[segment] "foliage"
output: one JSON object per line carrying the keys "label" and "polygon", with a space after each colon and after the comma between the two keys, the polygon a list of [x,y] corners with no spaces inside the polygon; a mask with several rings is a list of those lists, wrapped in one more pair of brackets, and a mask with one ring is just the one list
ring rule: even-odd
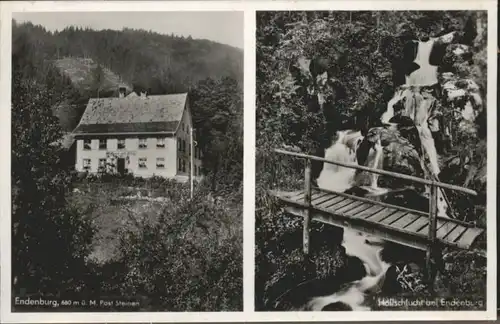
{"label": "foliage", "polygon": [[207,79],[201,81],[190,91],[190,99],[192,103],[193,122],[196,133],[197,142],[203,153],[202,159],[204,171],[211,180],[213,192],[222,188],[217,187],[227,186],[234,188],[241,186],[243,174],[243,113],[242,90],[235,79],[225,78],[220,80]]}
{"label": "foliage", "polygon": [[[303,174],[303,161],[286,158],[273,152],[274,148],[285,148],[319,156],[331,144],[337,130],[352,129],[367,132],[370,127],[376,127],[381,115],[398,86],[404,82],[405,46],[409,40],[425,39],[455,32],[457,41],[471,47],[472,59],[443,65],[438,72],[450,71],[462,77],[466,75],[478,83],[484,99],[486,84],[486,28],[476,30],[476,21],[486,22],[485,12],[437,11],[428,12],[416,11],[357,12],[275,11],[257,13],[256,50],[256,91],[257,99],[256,126],[256,274],[256,303],[258,308],[265,309],[270,296],[281,285],[276,277],[295,277],[294,268],[297,262],[290,251],[282,251],[284,242],[292,235],[300,242],[299,226],[284,213],[268,195],[267,189],[300,190]],[[485,190],[485,143],[484,138],[485,108],[476,125],[483,137],[475,138],[461,138],[457,150],[468,157],[461,157],[457,163],[460,173],[455,168],[442,174],[442,181],[472,186],[481,193]],[[343,264],[342,255],[329,255],[326,250],[321,256],[329,259],[326,263]],[[449,197],[459,204],[468,204],[469,208],[459,207],[468,212],[473,204],[458,197]],[[482,193],[475,203],[484,205]],[[288,282],[292,286],[298,282]]]}
{"label": "foliage", "polygon": [[61,159],[62,151],[58,141],[62,135],[57,120],[52,114],[51,103],[58,100],[59,93],[55,89],[49,76],[48,88],[33,78],[23,78],[17,52],[13,56],[12,109],[12,221],[13,228],[12,237],[12,268],[14,276],[14,289],[23,288],[29,292],[42,294],[74,291],[81,288],[81,282],[87,270],[85,260],[93,234],[93,228],[87,220],[80,218],[79,211],[66,207],[66,195],[71,189],[71,175]]}
{"label": "foliage", "polygon": [[[185,311],[242,310],[242,226],[241,222],[242,206],[242,197],[237,198],[238,203],[216,203],[207,199],[208,190],[202,187],[193,200],[189,200],[188,188],[184,185],[182,189],[174,192],[176,204],[170,204],[161,212],[157,221],[152,223],[138,221],[138,229],[127,229],[121,232],[120,256],[125,275],[120,285],[121,293],[129,295],[146,295],[151,301],[150,307],[154,310]],[[231,201],[237,197],[226,197],[227,201]]]}
{"label": "foliage", "polygon": [[103,86],[104,80],[104,71],[101,65],[97,64],[96,68],[94,69],[92,77],[93,77],[92,91],[95,93],[97,98],[99,98],[99,94]]}

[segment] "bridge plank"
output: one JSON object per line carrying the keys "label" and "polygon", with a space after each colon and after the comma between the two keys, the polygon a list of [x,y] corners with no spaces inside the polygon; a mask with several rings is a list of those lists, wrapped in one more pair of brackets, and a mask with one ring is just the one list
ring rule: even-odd
{"label": "bridge plank", "polygon": [[441,240],[445,238],[454,228],[458,226],[459,225],[453,222],[446,222],[437,230],[436,237]]}
{"label": "bridge plank", "polygon": [[335,212],[340,213],[346,215],[347,215],[348,211],[353,209],[363,204],[365,204],[361,201],[354,201],[354,202],[339,209]]}
{"label": "bridge plank", "polygon": [[377,205],[374,205],[374,206],[361,212],[357,215],[357,218],[366,218],[384,209],[385,207]]}
{"label": "bridge plank", "polygon": [[428,224],[428,217],[422,216],[420,216],[420,217],[406,227],[404,229],[408,231],[414,232],[416,233],[427,224]]}
{"label": "bridge plank", "polygon": [[408,213],[404,211],[397,211],[397,212],[392,214],[388,217],[380,221],[380,223],[385,224],[391,225],[391,224],[400,219],[406,214]]}
{"label": "bridge plank", "polygon": [[460,225],[451,231],[446,238],[446,240],[453,243],[459,237],[467,230],[467,227]]}
{"label": "bridge plank", "polygon": [[318,192],[314,192],[311,196],[311,203],[312,203],[317,200],[323,198],[323,197],[328,195],[328,193],[317,191]]}
{"label": "bridge plank", "polygon": [[[421,234],[427,236],[428,236],[429,232],[429,224],[427,224],[416,233]],[[446,221],[444,222],[438,219],[436,225],[436,233],[446,222]]]}
{"label": "bridge plank", "polygon": [[332,199],[332,202],[328,204],[323,206],[324,209],[329,209],[335,206],[336,205],[341,203],[345,201],[346,200],[348,199],[344,197],[341,198],[343,199],[338,200],[334,199],[333,201]]}
{"label": "bridge plank", "polygon": [[333,211],[335,214],[337,210],[341,208],[354,202],[354,200],[350,199],[346,198],[348,199],[343,200],[343,201],[336,204],[332,206],[328,207],[328,209]]}
{"label": "bridge plank", "polygon": [[323,202],[316,205],[316,207],[325,208],[332,205],[345,199],[344,197],[332,195],[331,194],[330,199],[329,199]]}
{"label": "bridge plank", "polygon": [[373,204],[368,203],[364,202],[364,203],[346,212],[346,215],[350,217],[355,217],[359,216],[357,214],[366,210],[373,207]]}
{"label": "bridge plank", "polygon": [[419,217],[421,216],[411,213],[407,213],[406,215],[395,222],[391,224],[391,226],[402,229],[403,228],[404,228]]}
{"label": "bridge plank", "polygon": [[384,219],[396,212],[398,210],[391,208],[385,208],[370,216],[365,218],[367,220],[371,222],[379,222]]}
{"label": "bridge plank", "polygon": [[328,201],[330,201],[332,199],[333,195],[329,194],[327,194],[319,198],[314,201],[313,205],[318,206],[322,203]]}
{"label": "bridge plank", "polygon": [[462,248],[467,249],[472,245],[474,241],[483,231],[483,229],[475,228],[468,228],[457,240],[457,245]]}

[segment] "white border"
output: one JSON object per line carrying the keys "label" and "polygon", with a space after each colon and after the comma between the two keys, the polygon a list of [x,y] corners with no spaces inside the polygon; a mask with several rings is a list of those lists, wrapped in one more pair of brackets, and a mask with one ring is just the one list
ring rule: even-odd
{"label": "white border", "polygon": [[[351,321],[368,320],[372,321],[395,320],[451,320],[496,319],[496,157],[496,127],[497,13],[496,1],[491,0],[475,1],[460,0],[422,1],[318,1],[310,2],[275,1],[271,2],[257,1],[237,1],[135,2],[124,1],[120,2],[0,2],[0,51],[0,120],[2,124],[0,128],[0,139],[5,158],[0,160],[0,169],[2,173],[0,213],[1,247],[1,293],[0,314],[1,322],[23,323],[94,322],[189,322],[215,321],[220,322],[243,321]],[[10,256],[10,180],[10,141],[11,12],[23,11],[177,11],[179,10],[200,11],[245,10],[245,52],[244,101],[245,107],[244,118],[244,226],[244,312],[197,313],[15,313],[10,313]],[[488,10],[488,160],[488,199],[487,206],[488,218],[487,231],[488,239],[487,308],[487,312],[410,312],[406,311],[368,312],[335,312],[334,316],[327,312],[253,312],[254,290],[254,265],[255,155],[255,10]]]}

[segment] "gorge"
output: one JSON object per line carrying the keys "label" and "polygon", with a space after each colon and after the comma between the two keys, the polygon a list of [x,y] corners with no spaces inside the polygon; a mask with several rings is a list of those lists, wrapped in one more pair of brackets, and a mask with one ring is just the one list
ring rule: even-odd
{"label": "gorge", "polygon": [[[342,52],[334,40],[330,45],[336,50],[308,51],[306,45],[300,45],[304,50],[299,54],[295,67],[291,69],[296,94],[304,99],[310,131],[306,131],[297,145],[301,150],[335,161],[354,163],[364,166],[402,173],[432,180],[462,184],[464,170],[452,176],[458,167],[467,170],[482,169],[485,165],[467,166],[478,161],[478,157],[457,158],[457,151],[472,152],[481,147],[485,106],[484,85],[472,67],[479,62],[472,60],[483,49],[469,41],[472,33],[463,29],[423,32],[417,27],[412,35],[404,34],[386,37],[367,54],[369,58],[357,62],[359,71],[352,61],[357,54]],[[416,295],[426,289],[420,274],[424,254],[398,248],[379,239],[347,229],[331,232],[319,226],[312,230],[330,238],[314,244],[321,244],[302,268],[295,253],[293,263],[277,268],[284,277],[283,282],[293,280],[289,276],[304,279],[295,287],[291,286],[277,298],[270,296],[270,307],[274,309],[323,311],[334,310],[363,310],[378,309],[373,303],[373,296],[404,291]],[[363,196],[368,196],[399,205],[424,211],[428,208],[429,188],[409,185],[383,176],[373,175],[330,164],[313,163],[313,181],[319,188]],[[482,198],[472,202],[443,191],[438,191],[438,209],[440,217],[476,222],[483,217],[476,207],[464,207],[483,204]],[[386,64],[376,60],[378,53],[385,54],[392,71],[392,85],[372,84],[377,77],[356,76],[355,71],[364,74],[363,63]],[[317,17],[301,27],[293,27],[282,42],[285,49],[294,48],[289,43],[303,34],[291,31],[306,29],[311,33],[328,39],[330,19]],[[307,147],[307,136],[321,143],[319,148]],[[310,126],[317,116],[324,116],[325,122]],[[355,31],[357,37],[364,37],[372,31]],[[469,173],[467,184],[472,184],[474,176]],[[387,81],[391,74],[379,74]],[[476,34],[476,43],[485,36]],[[283,237],[287,243],[292,232]],[[405,278],[416,279],[408,285]],[[295,123],[307,130],[307,124]],[[325,263],[335,270],[325,270]],[[363,46],[352,49],[363,52]],[[291,100],[281,98],[282,104]],[[358,80],[359,86],[348,75]],[[477,19],[478,27],[484,23]],[[378,94],[374,89],[383,89]]]}

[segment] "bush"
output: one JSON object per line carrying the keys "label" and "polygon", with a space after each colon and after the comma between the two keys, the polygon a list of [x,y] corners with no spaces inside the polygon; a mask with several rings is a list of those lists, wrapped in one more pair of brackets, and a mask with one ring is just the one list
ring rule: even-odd
{"label": "bush", "polygon": [[[193,200],[189,200],[189,186],[184,186],[171,192],[171,199],[177,204],[165,208],[161,213],[157,222],[140,224],[139,230],[125,230],[121,232],[120,261],[125,275],[120,287],[122,294],[148,296],[151,310],[174,311],[242,311],[242,229],[241,225],[242,209],[242,197],[230,197],[218,205],[209,200],[206,195],[199,194],[206,189],[200,188]],[[235,198],[239,202],[233,205],[231,198]]]}

